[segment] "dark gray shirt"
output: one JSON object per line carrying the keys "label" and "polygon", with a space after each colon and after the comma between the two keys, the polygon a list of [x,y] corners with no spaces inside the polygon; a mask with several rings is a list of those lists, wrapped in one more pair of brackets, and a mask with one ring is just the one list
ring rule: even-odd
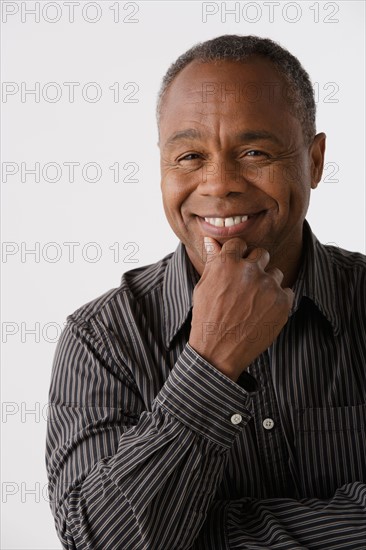
{"label": "dark gray shirt", "polygon": [[235,384],[191,348],[189,339],[193,289],[199,278],[182,245],[158,262],[126,272],[119,287],[82,306],[70,316],[56,348],[52,374],[47,442],[47,465],[51,506],[59,536],[65,549],[131,550],[222,549],[366,549],[366,256],[319,243],[305,220],[302,266],[294,288],[295,300],[289,320],[274,343],[254,361]]}

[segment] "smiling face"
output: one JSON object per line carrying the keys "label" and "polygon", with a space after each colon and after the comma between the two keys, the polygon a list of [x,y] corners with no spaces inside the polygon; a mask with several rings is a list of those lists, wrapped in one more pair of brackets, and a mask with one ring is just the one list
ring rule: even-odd
{"label": "smiling face", "polygon": [[241,237],[249,245],[261,246],[270,252],[272,265],[279,267],[285,274],[300,257],[302,245],[302,226],[308,207],[311,188],[315,188],[321,177],[325,142],[325,134],[318,134],[310,146],[304,142],[301,124],[289,107],[286,84],[271,63],[264,59],[256,57],[245,62],[223,61],[212,63],[191,62],[174,79],[164,97],[159,129],[159,143],[161,155],[161,186],[165,213],[172,229],[185,246],[189,257],[198,273],[202,275],[205,259],[203,240],[205,235],[213,237],[221,244],[233,237]]}

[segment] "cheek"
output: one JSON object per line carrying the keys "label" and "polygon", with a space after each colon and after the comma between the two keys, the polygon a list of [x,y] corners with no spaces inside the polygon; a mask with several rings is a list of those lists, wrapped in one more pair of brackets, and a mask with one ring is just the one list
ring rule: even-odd
{"label": "cheek", "polygon": [[161,182],[161,189],[164,202],[169,209],[178,209],[189,196],[192,191],[188,184],[186,184],[175,174],[166,174],[163,178]]}
{"label": "cheek", "polygon": [[270,181],[268,190],[272,197],[279,202],[287,205],[306,202],[309,192],[308,186],[306,182],[307,174],[305,168],[300,164],[294,163],[278,166],[273,170],[272,178]]}
{"label": "cheek", "polygon": [[180,214],[181,206],[185,199],[185,195],[179,187],[174,181],[174,178],[167,176],[162,180],[161,184],[161,188],[163,204],[166,215],[168,219],[177,218]]}
{"label": "cheek", "polygon": [[277,203],[288,202],[290,191],[289,178],[286,178],[284,167],[282,166],[272,164],[267,166],[253,166],[245,167],[245,178],[247,182],[258,189]]}

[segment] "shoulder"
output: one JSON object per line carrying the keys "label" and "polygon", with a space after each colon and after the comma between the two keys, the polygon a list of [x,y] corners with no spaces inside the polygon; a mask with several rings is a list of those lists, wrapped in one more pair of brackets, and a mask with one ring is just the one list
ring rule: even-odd
{"label": "shoulder", "polygon": [[365,306],[366,300],[366,256],[360,252],[347,250],[333,245],[320,245],[323,249],[323,254],[327,255],[328,260],[327,264],[331,273],[332,286],[330,299],[334,302],[335,307],[350,319],[357,319],[357,322],[366,326],[366,310]]}
{"label": "shoulder", "polygon": [[117,309],[120,310],[132,303],[140,302],[145,296],[155,292],[162,287],[167,266],[174,252],[167,255],[157,262],[126,271],[122,276],[120,286],[109,290],[101,295],[77,308],[74,312],[67,316],[67,320],[88,322],[99,317],[103,317],[103,315]]}
{"label": "shoulder", "polygon": [[365,282],[366,270],[366,256],[360,252],[356,251],[352,251],[333,245],[326,245],[318,242],[317,246],[322,248],[332,266],[335,273],[350,281],[361,281]]}

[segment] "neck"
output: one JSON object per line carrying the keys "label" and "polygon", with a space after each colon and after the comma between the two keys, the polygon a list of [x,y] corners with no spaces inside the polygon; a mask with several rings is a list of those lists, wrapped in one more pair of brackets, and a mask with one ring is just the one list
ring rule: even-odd
{"label": "neck", "polygon": [[279,250],[269,250],[271,258],[267,268],[276,267],[281,270],[284,275],[283,281],[280,283],[283,288],[293,287],[296,282],[303,261],[304,247],[304,239],[303,228],[296,240],[292,239],[284,242]]}

